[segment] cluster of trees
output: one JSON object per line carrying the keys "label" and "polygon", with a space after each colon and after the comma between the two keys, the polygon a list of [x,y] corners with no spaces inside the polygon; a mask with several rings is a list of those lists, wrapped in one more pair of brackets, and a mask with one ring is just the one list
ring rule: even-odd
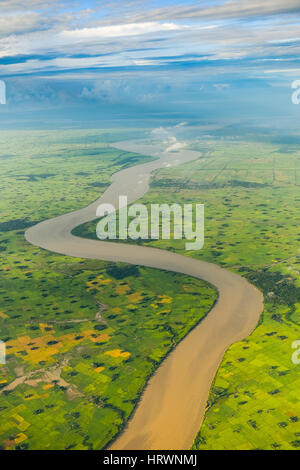
{"label": "cluster of trees", "polygon": [[110,276],[118,280],[122,279],[128,276],[133,276],[137,277],[140,275],[138,267],[134,265],[123,265],[113,264],[115,265],[111,265],[106,268],[106,273]]}

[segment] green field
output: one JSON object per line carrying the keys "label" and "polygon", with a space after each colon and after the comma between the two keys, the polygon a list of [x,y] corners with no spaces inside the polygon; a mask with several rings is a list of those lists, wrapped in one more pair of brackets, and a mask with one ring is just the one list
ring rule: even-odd
{"label": "green field", "polygon": [[108,185],[110,175],[120,169],[148,159],[109,148],[108,142],[138,136],[142,132],[120,131],[55,131],[49,132],[7,132],[0,135],[1,198],[0,247],[0,339],[6,342],[7,364],[0,366],[0,449],[99,449],[105,447],[122,428],[137,402],[147,380],[167,354],[209,311],[216,299],[216,291],[204,282],[182,275],[132,266],[111,264],[99,261],[89,261],[57,255],[32,246],[24,240],[25,228],[37,222],[86,205],[98,197]]}
{"label": "green field", "polygon": [[[215,263],[246,277],[264,293],[265,307],[259,326],[249,338],[232,346],[226,354],[217,375],[207,406],[207,411],[203,425],[195,440],[193,449],[295,449],[300,447],[300,403],[299,399],[300,375],[300,366],[292,363],[292,342],[300,339],[300,252],[299,248],[300,170],[300,150],[298,145],[290,145],[288,138],[280,143],[231,140],[202,140],[190,142],[190,148],[201,151],[198,160],[181,166],[157,171],[154,176],[150,190],[141,201],[145,203],[205,203],[205,246],[200,252],[184,252],[184,240],[141,242],[145,244],[172,250]],[[76,229],[82,236],[95,237],[95,222]]]}

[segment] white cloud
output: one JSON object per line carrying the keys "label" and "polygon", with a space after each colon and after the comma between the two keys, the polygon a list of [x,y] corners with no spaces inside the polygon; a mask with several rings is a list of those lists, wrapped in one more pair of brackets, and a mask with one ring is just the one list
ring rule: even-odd
{"label": "white cloud", "polygon": [[[215,73],[223,73],[232,60],[236,62],[232,67],[240,68],[236,64],[243,59],[260,60],[282,60],[285,56],[290,62],[285,67],[293,67],[293,57],[299,57],[300,48],[296,41],[299,35],[299,22],[296,16],[274,16],[272,21],[239,22],[230,20],[238,13],[245,18],[249,15],[280,12],[280,8],[290,11],[300,0],[279,0],[266,0],[262,2],[255,0],[233,0],[220,3],[211,8],[206,1],[187,6],[170,5],[169,9],[160,9],[161,15],[145,7],[141,16],[142,4],[139,0],[126,2],[127,14],[120,18],[125,4],[114,3],[113,7],[105,1],[101,2],[101,8],[108,8],[104,15],[93,15],[90,10],[74,10],[64,9],[57,12],[57,3],[52,6],[51,15],[37,11],[22,15],[18,9],[27,4],[31,8],[37,5],[45,6],[45,2],[36,0],[20,1],[12,0],[10,4],[16,8],[15,15],[11,13],[0,16],[0,56],[39,55],[44,56],[43,60],[31,61],[20,63],[1,65],[0,69],[2,73],[29,73],[68,70],[109,67],[129,67],[134,65],[141,68],[149,66],[176,67],[200,64],[203,72],[214,67]],[[217,60],[229,62],[217,70],[218,64],[206,65]],[[183,25],[181,20],[185,14],[188,19],[188,25]],[[214,23],[223,16],[226,20]],[[0,1],[0,5],[9,3]]]}
{"label": "white cloud", "polygon": [[151,132],[152,136],[157,140],[161,141],[163,143],[166,152],[172,152],[177,151],[185,147],[187,143],[183,141],[179,141],[177,137],[174,134],[176,128],[184,126],[184,125],[188,123],[183,122],[178,125],[176,125],[172,127],[164,127],[154,128]]}
{"label": "white cloud", "polygon": [[74,30],[69,30],[61,32],[60,35],[63,38],[80,41],[84,40],[99,39],[112,38],[126,36],[126,37],[131,36],[142,35],[157,32],[180,30],[188,27],[173,23],[147,22],[145,23],[140,23],[122,24],[90,28],[86,28]]}
{"label": "white cloud", "polygon": [[142,20],[142,18],[150,20],[163,20],[167,18],[176,19],[196,18],[211,19],[220,19],[243,18],[259,17],[279,14],[300,12],[299,0],[240,0],[228,0],[210,7],[201,6],[201,3],[184,6],[173,6],[171,5],[166,8],[160,8],[144,13],[138,14],[134,17],[135,21]]}
{"label": "white cloud", "polygon": [[178,141],[176,137],[172,137],[174,138],[170,139],[170,145],[166,148],[166,152],[172,152],[177,151],[185,147],[187,143]]}
{"label": "white cloud", "polygon": [[265,70],[264,73],[267,74],[275,74],[279,73],[286,74],[296,75],[300,76],[300,68],[292,68],[290,69],[275,69]]}
{"label": "white cloud", "polygon": [[214,84],[213,86],[219,91],[221,91],[225,89],[227,89],[231,86],[228,84]]}
{"label": "white cloud", "polygon": [[158,61],[156,60],[139,59],[138,60],[134,60],[133,63],[138,66],[157,65]]}
{"label": "white cloud", "polygon": [[31,12],[31,13],[22,14],[14,15],[4,15],[0,16],[0,35],[5,36],[11,34],[17,34],[35,30],[40,30],[46,27],[46,23],[44,19],[40,14]]}

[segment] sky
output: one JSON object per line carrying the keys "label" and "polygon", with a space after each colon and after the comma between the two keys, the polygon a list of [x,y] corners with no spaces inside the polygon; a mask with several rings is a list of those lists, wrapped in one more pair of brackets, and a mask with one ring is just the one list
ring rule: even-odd
{"label": "sky", "polygon": [[86,1],[0,0],[0,79],[6,83],[6,106],[0,106],[0,124],[19,122],[33,126],[40,122],[56,122],[60,125],[88,126],[100,122],[168,122],[179,123],[183,121],[205,124],[239,122],[247,122],[288,127],[295,124],[299,110],[291,101],[291,83],[300,79],[300,0],[186,0],[116,0]]}

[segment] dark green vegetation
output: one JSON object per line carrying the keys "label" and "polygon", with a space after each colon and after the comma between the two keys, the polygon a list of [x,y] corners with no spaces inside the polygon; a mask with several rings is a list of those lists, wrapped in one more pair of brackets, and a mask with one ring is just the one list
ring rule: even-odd
{"label": "dark green vegetation", "polygon": [[98,449],[103,447],[117,434],[132,411],[148,378],[166,355],[210,309],[216,298],[216,292],[205,283],[185,276],[132,266],[82,260],[54,254],[29,245],[24,238],[25,228],[41,220],[84,206],[100,195],[108,185],[110,175],[119,169],[148,159],[109,148],[105,142],[126,138],[125,134],[96,131],[74,131],[70,132],[33,132],[3,133],[0,138],[1,196],[0,253],[0,339],[7,343],[7,365],[0,365],[0,449]]}
{"label": "dark green vegetation", "polygon": [[[300,366],[292,363],[292,342],[300,339],[300,254],[299,250],[300,174],[300,154],[299,145],[289,146],[282,140],[278,144],[208,140],[191,144],[191,148],[201,151],[203,155],[196,161],[180,166],[157,171],[153,179],[151,189],[142,200],[147,203],[199,202],[205,204],[205,245],[202,251],[188,253],[183,251],[185,240],[162,241],[142,243],[180,252],[221,265],[246,277],[264,293],[265,307],[259,326],[249,338],[231,347],[224,357],[209,398],[206,416],[201,430],[194,443],[194,448],[205,449],[295,449],[300,446],[300,403],[299,399],[300,379]],[[95,223],[80,228],[81,233],[93,237],[95,232]]]}

